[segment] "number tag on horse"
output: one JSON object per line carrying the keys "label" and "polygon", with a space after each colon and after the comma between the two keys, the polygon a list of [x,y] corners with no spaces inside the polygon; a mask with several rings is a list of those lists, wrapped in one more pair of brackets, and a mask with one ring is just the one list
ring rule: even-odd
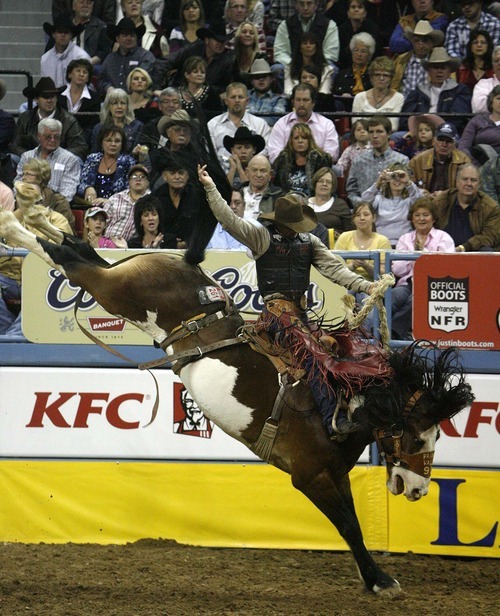
{"label": "number tag on horse", "polygon": [[223,291],[219,287],[213,286],[207,286],[199,289],[198,292],[199,299],[201,304],[204,305],[223,301],[224,302],[226,301],[226,297]]}

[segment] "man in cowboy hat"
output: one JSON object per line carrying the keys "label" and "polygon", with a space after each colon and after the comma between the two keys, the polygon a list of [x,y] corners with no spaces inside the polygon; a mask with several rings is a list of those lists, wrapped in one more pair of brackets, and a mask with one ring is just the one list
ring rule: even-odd
{"label": "man in cowboy hat", "polygon": [[206,77],[206,83],[214,87],[217,92],[222,93],[229,84],[231,80],[233,72],[234,55],[224,47],[228,39],[223,21],[214,21],[211,25],[198,29],[196,34],[199,40],[165,58],[157,58],[154,69],[154,80],[161,88],[168,84],[179,87],[182,77],[182,69],[187,58],[194,56],[200,56],[207,62]]}
{"label": "man in cowboy hat", "polygon": [[483,11],[483,2],[480,0],[460,0],[462,8],[463,15],[450,23],[446,32],[445,46],[449,55],[455,58],[463,59],[466,54],[466,47],[471,35],[472,30],[486,30],[490,35],[493,41],[494,46],[500,45],[500,20],[496,17]]}
{"label": "man in cowboy hat", "polygon": [[99,92],[103,98],[109,88],[119,88],[127,90],[126,83],[127,77],[131,71],[137,68],[141,68],[152,74],[155,61],[155,56],[149,51],[138,46],[138,35],[136,27],[133,21],[128,18],[124,18],[119,21],[117,25],[108,26],[107,31],[109,38],[118,44],[117,50],[108,54],[103,63],[98,83]]}
{"label": "man in cowboy hat", "polygon": [[428,60],[431,52],[434,47],[442,45],[444,38],[444,33],[440,30],[434,29],[430,23],[425,20],[421,20],[416,25],[414,29],[407,27],[404,31],[405,35],[411,43],[412,49],[395,57],[394,62],[394,76],[391,85],[392,88],[401,92],[405,97],[421,83],[427,79],[427,75],[425,70],[422,65],[422,62]]}
{"label": "man in cowboy hat", "polygon": [[181,96],[178,89],[171,87],[167,87],[160,92],[159,97],[159,107],[162,117],[152,119],[140,128],[137,140],[140,144],[147,146],[151,149],[165,147],[168,138],[159,131],[159,122],[164,118],[170,118],[174,112],[181,108]]}
{"label": "man in cowboy hat", "polygon": [[[468,87],[463,84],[459,84],[451,76],[456,70],[460,64],[460,60],[449,56],[444,47],[435,47],[428,60],[423,60],[422,65],[427,74],[427,80],[417,85],[416,89],[410,92],[403,103],[402,112],[409,112],[414,114],[435,113],[440,115],[453,114],[463,114],[450,119],[461,133],[467,120],[467,114],[471,114],[471,102],[472,94]],[[400,130],[407,128],[407,121],[401,117]]]}
{"label": "man in cowboy hat", "polygon": [[412,42],[407,35],[408,30],[413,31],[421,20],[427,20],[433,29],[442,31],[443,37],[439,44],[441,44],[449,22],[448,17],[444,14],[434,10],[434,4],[433,0],[412,0],[412,5],[415,13],[402,16],[399,21],[392,34],[390,39],[389,46],[392,53],[398,54],[410,51]]}
{"label": "man in cowboy hat", "polygon": [[249,73],[252,87],[249,91],[249,100],[247,108],[250,113],[255,114],[263,114],[274,113],[274,116],[265,116],[263,119],[272,127],[281,116],[285,115],[287,108],[287,101],[286,97],[280,94],[275,94],[272,89],[273,77],[270,66],[264,58],[258,58],[253,63]]}
{"label": "man in cowboy hat", "polygon": [[[307,340],[308,347],[306,359],[299,366],[308,369],[311,388],[325,424],[330,433],[335,432],[345,435],[358,429],[357,425],[351,422],[345,413],[336,414],[338,385],[334,382],[334,375],[330,374],[326,381],[319,373],[330,371],[318,356],[326,357],[325,348],[321,351],[321,343],[313,343],[306,315],[306,294],[310,281],[310,269],[312,265],[328,279],[349,289],[370,293],[374,291],[374,284],[351,272],[339,258],[332,254],[320,240],[311,233],[318,223],[314,211],[308,206],[302,204],[298,196],[290,193],[277,199],[273,212],[259,215],[260,226],[236,215],[222,198],[210,176],[203,167],[198,166],[199,179],[206,191],[208,204],[217,219],[232,236],[250,249],[256,262],[257,284],[265,305],[261,319],[267,331],[285,336],[285,328],[288,324],[291,335],[297,334],[299,340]],[[274,312],[273,303],[280,300],[281,309],[278,314]],[[298,317],[300,333],[295,328],[294,317]],[[322,367],[314,369],[319,363]]]}
{"label": "man in cowboy hat", "polygon": [[223,162],[228,162],[225,166],[226,173],[229,183],[235,188],[239,188],[243,183],[249,181],[246,173],[246,169],[250,161],[255,155],[263,150],[265,146],[265,141],[263,137],[257,134],[253,134],[247,127],[243,126],[238,128],[233,137],[226,135],[223,140],[224,148],[230,152],[230,157]]}
{"label": "man in cowboy hat", "polygon": [[51,77],[58,89],[66,85],[66,71],[67,67],[72,60],[79,59],[84,59],[92,61],[88,53],[71,40],[78,33],[78,29],[69,16],[57,18],[53,25],[46,22],[42,25],[46,34],[53,38],[54,42],[54,46],[42,55],[40,63],[40,73],[42,77]]}
{"label": "man in cowboy hat", "polygon": [[51,77],[42,77],[33,88],[26,87],[22,92],[25,97],[35,100],[36,106],[32,109],[28,109],[19,116],[13,141],[11,145],[11,151],[18,156],[29,150],[36,148],[38,144],[38,125],[41,120],[49,118],[57,120],[62,123],[62,131],[60,137],[60,146],[84,160],[88,153],[88,146],[80,125],[73,115],[63,109],[57,102],[58,91]]}

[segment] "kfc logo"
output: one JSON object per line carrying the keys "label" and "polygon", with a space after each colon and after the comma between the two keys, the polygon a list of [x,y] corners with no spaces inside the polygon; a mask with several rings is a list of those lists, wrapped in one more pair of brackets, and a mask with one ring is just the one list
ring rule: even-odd
{"label": "kfc logo", "polygon": [[455,426],[450,420],[441,421],[441,429],[446,436],[454,438],[479,438],[480,425],[495,426],[497,433],[500,433],[500,414],[498,414],[498,402],[485,402],[475,401],[469,409],[467,421],[462,435],[460,434]]}
{"label": "kfc logo", "polygon": [[201,438],[211,438],[213,428],[213,424],[203,413],[181,383],[174,383],[173,393],[174,399],[173,431],[178,434],[193,436]]}

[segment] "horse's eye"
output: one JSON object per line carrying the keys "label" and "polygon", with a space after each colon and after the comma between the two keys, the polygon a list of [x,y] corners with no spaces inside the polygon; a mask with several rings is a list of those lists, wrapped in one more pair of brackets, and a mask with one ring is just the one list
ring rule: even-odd
{"label": "horse's eye", "polygon": [[417,445],[420,449],[425,443],[426,442],[416,437],[414,440],[416,446]]}

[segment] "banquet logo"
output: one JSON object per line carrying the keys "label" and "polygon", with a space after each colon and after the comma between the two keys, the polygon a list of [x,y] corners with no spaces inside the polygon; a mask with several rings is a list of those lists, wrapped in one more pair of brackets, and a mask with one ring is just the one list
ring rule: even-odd
{"label": "banquet logo", "polygon": [[434,278],[428,277],[428,325],[432,329],[448,332],[463,330],[467,329],[469,316],[469,277],[459,279],[450,277],[440,278]]}

